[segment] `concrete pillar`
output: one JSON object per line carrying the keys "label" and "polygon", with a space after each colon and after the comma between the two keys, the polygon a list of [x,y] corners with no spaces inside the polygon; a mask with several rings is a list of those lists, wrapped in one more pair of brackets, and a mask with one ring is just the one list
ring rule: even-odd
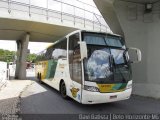
{"label": "concrete pillar", "polygon": [[[160,1],[153,5],[153,11],[150,13],[145,13],[145,4],[140,4],[132,2],[128,2],[121,0],[94,0],[97,6],[100,10],[105,19],[107,17],[106,21],[107,23],[107,19],[113,20],[113,24],[108,23],[111,29],[116,33],[116,31],[120,29],[122,29],[125,37],[126,42],[128,47],[136,47],[141,49],[142,53],[142,62],[137,64],[133,64],[132,66],[133,70],[133,82],[134,84],[133,89],[133,93],[139,95],[152,97],[156,98],[160,98],[160,61],[160,52],[159,54],[160,49],[159,44],[160,46],[160,19],[159,15],[157,12],[158,8],[159,10]],[[110,11],[110,9],[111,9],[115,12],[113,15],[111,15],[105,11]],[[114,24],[114,21],[119,21],[120,25],[121,26]],[[109,7],[108,8],[105,4],[109,5]],[[114,17],[115,13],[117,17]],[[116,30],[111,28],[116,28],[117,30]]]}
{"label": "concrete pillar", "polygon": [[30,35],[28,34],[26,34],[23,38],[23,39],[17,41],[17,56],[16,67],[15,78],[18,79],[26,79],[26,60],[28,47]]}
{"label": "concrete pillar", "polygon": [[[99,7],[98,8],[103,16],[103,17],[106,21],[110,28],[115,34],[119,34],[123,36],[124,36],[124,33],[121,26],[115,10],[114,7],[114,1],[112,0],[102,0],[104,2],[100,2],[101,0],[94,0],[94,2],[95,2],[97,6],[101,6]],[[107,10],[104,9],[108,8],[107,9]]]}

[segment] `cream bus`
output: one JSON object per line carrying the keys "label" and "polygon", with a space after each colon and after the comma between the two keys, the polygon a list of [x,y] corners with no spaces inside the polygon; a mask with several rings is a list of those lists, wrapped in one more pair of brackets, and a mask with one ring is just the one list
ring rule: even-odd
{"label": "cream bus", "polygon": [[[94,104],[112,102],[129,99],[131,95],[132,89],[132,78],[131,63],[141,62],[141,51],[136,48],[127,48],[124,40],[121,36],[113,34],[100,32],[95,32],[82,30],[78,30],[71,33],[67,35],[63,38],[57,41],[50,46],[45,50],[40,53],[37,57],[36,70],[36,74],[39,81],[45,83],[59,91],[62,97],[65,98],[70,97],[80,103],[85,104]],[[129,57],[128,51],[131,50],[136,53],[136,60],[132,61]]]}

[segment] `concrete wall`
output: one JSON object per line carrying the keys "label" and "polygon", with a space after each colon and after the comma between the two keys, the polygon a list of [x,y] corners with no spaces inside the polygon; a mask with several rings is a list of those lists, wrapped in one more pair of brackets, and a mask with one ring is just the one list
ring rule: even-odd
{"label": "concrete wall", "polygon": [[114,3],[114,7],[116,12],[122,28],[125,35],[126,42],[129,48],[130,47],[136,47],[141,49],[142,53],[142,62],[137,64],[133,64],[133,74],[134,86],[133,93],[136,94],[140,95],[153,97],[158,98],[160,98],[160,62],[159,64],[160,58],[160,46],[159,48],[160,42],[160,14],[157,13],[158,7],[160,3],[156,3],[154,6],[153,12],[149,14],[144,14],[144,5],[125,2],[119,1],[115,1]]}

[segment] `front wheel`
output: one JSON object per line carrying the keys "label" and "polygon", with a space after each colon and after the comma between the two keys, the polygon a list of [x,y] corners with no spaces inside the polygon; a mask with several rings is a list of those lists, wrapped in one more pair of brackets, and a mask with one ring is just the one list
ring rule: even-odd
{"label": "front wheel", "polygon": [[60,86],[60,91],[61,95],[64,99],[68,99],[67,98],[66,86],[64,82],[62,82]]}

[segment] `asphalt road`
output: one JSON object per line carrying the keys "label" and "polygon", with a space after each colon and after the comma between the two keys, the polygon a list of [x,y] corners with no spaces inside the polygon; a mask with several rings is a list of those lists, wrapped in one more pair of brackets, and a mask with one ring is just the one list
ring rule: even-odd
{"label": "asphalt road", "polygon": [[28,87],[22,94],[21,99],[21,113],[24,114],[78,114],[82,113],[83,114],[96,113],[100,114],[115,113],[121,113],[125,114],[132,113],[139,113],[137,114],[144,113],[160,113],[160,100],[155,100],[151,98],[140,97],[138,96],[133,96],[128,100],[111,103],[102,104],[92,105],[83,105],[71,99],[67,100],[64,100],[61,96],[56,90],[52,88],[47,85],[43,84],[39,84],[38,82],[33,82],[33,84]]}

